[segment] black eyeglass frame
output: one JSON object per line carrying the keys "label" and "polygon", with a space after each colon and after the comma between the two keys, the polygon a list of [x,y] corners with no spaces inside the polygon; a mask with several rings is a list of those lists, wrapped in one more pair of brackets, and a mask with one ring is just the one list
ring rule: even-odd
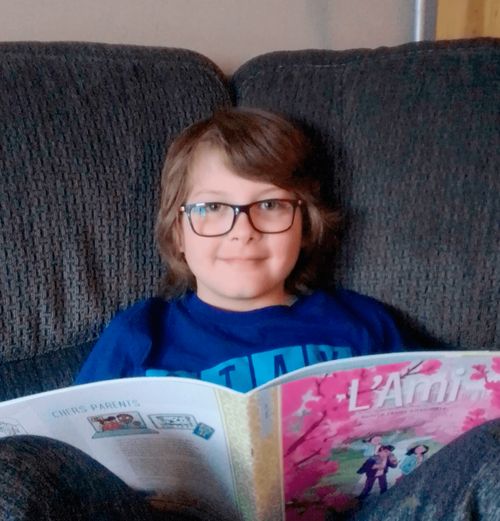
{"label": "black eyeglass frame", "polygon": [[[251,226],[259,233],[272,234],[284,233],[292,227],[294,222],[297,208],[303,206],[303,201],[300,199],[282,199],[274,198],[256,201],[245,205],[236,205],[215,201],[185,204],[180,207],[179,212],[187,215],[190,226],[193,232],[197,235],[203,237],[218,237],[226,235],[233,229],[237,218],[240,213],[245,213]],[[225,232],[220,234],[208,235],[198,233],[195,229],[191,220],[191,212],[193,208],[205,206],[212,204],[220,204],[232,208],[233,212],[233,220],[229,229]],[[272,232],[263,231],[256,227],[253,222],[250,213],[250,208],[255,205],[271,201],[286,202],[292,204],[293,212],[291,222],[289,226],[283,230]]]}

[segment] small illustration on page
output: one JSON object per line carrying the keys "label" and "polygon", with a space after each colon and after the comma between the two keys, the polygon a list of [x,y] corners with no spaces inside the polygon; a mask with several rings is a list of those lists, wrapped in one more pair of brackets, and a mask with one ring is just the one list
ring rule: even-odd
{"label": "small illustration on page", "polygon": [[204,423],[199,423],[193,415],[189,414],[158,413],[158,414],[149,415],[150,420],[156,428],[163,430],[189,430],[194,434],[207,440],[212,436],[215,431],[212,427]]}
{"label": "small illustration on page", "polygon": [[192,433],[204,439],[208,440],[212,436],[215,431],[212,427],[203,423],[198,423]]}
{"label": "small illustration on page", "polygon": [[368,458],[357,471],[358,474],[365,474],[366,478],[363,489],[358,497],[359,499],[363,499],[369,495],[376,481],[378,481],[379,488],[381,494],[387,491],[387,474],[390,468],[394,468],[397,467],[398,461],[393,452],[395,448],[393,445],[382,445],[377,449],[377,453]]}
{"label": "small illustration on page", "polygon": [[[384,433],[371,434],[361,439],[351,440],[347,439],[336,448],[331,449],[331,458],[339,461],[339,468],[337,472],[338,493],[349,493],[361,500],[370,495],[383,493],[394,484],[400,481],[404,475],[409,474],[426,459],[444,445],[428,436],[417,436],[415,428],[409,427]],[[384,465],[384,476],[372,474],[372,470],[384,460],[383,448],[388,448],[390,452]],[[360,475],[357,481],[351,469],[357,469],[356,473]],[[343,487],[343,481],[349,484]]]}
{"label": "small illustration on page", "polygon": [[407,450],[404,458],[399,466],[402,474],[396,481],[398,481],[403,475],[407,475],[420,466],[427,457],[430,447],[424,444],[416,444]]}
{"label": "small illustration on page", "polygon": [[0,437],[12,436],[15,435],[26,434],[27,432],[21,424],[15,419],[4,418],[0,420]]}
{"label": "small illustration on page", "polygon": [[173,414],[162,413],[158,414],[148,415],[155,428],[167,430],[173,429],[178,430],[188,430],[193,431],[197,424],[197,422],[194,416],[189,414]]}
{"label": "small illustration on page", "polygon": [[151,434],[157,434],[157,431],[148,427],[140,414],[136,411],[128,411],[126,412],[114,413],[103,415],[87,417],[95,431],[93,438],[104,438],[116,436]]}

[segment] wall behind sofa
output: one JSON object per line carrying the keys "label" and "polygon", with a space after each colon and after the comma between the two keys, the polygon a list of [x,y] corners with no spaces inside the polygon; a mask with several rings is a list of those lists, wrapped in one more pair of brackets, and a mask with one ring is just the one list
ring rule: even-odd
{"label": "wall behind sofa", "polygon": [[[230,73],[246,60],[264,52],[283,49],[319,48],[338,49],[395,45],[413,40],[416,10],[423,0],[174,0],[0,0],[0,41],[31,40],[49,41],[72,40],[180,47],[184,47],[199,51],[214,60],[226,73]],[[434,0],[426,0],[429,6]]]}

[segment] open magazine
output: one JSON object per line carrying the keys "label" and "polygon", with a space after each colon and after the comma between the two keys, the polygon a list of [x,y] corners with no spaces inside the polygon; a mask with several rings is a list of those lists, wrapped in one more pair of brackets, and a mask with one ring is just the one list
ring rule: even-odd
{"label": "open magazine", "polygon": [[245,394],[197,380],[172,377],[146,377],[107,381],[66,388],[0,403],[0,436],[27,434],[44,435],[64,441],[88,453],[133,487],[145,491],[153,502],[164,508],[204,513],[234,521],[316,520],[324,518],[329,510],[345,510],[372,494],[380,494],[411,472],[442,447],[469,429],[486,421],[500,417],[500,352],[415,352],[367,356],[321,363],[295,371]]}

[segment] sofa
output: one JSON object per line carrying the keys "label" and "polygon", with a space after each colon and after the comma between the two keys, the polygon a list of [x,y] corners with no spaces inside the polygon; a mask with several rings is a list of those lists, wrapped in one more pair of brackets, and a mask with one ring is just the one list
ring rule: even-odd
{"label": "sofa", "polygon": [[380,49],[279,51],[259,56],[242,65],[231,77],[226,77],[210,59],[189,50],[73,42],[48,43],[30,42],[0,43],[0,400],[4,400],[70,385],[97,337],[116,312],[135,301],[158,293],[163,270],[153,239],[161,167],[169,144],[181,129],[227,105],[262,107],[285,114],[304,128],[317,148],[315,163],[325,199],[343,211],[344,221],[339,246],[327,254],[324,287],[341,285],[372,296],[384,302],[424,349],[499,349],[500,343],[498,304],[499,258],[500,38],[413,43]]}

